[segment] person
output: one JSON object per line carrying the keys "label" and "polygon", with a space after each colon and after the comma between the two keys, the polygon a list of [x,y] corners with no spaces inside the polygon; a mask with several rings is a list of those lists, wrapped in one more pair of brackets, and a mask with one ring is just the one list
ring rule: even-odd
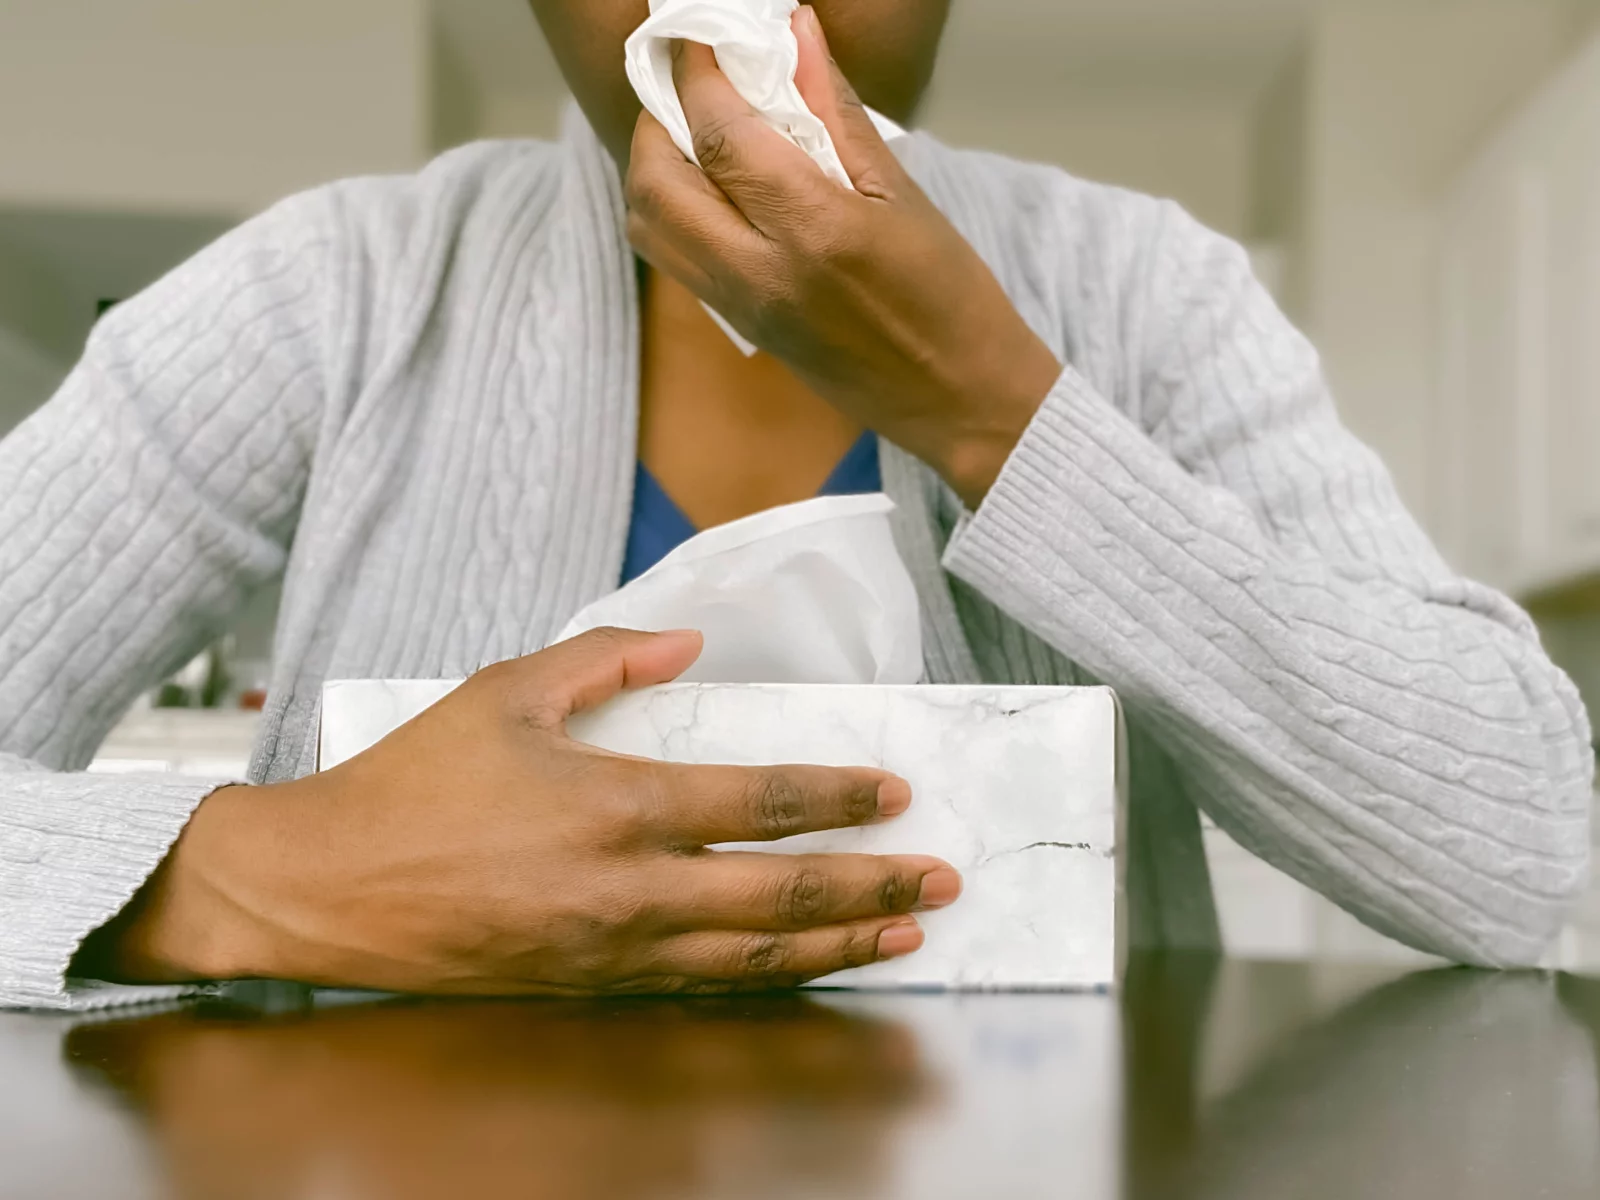
{"label": "person", "polygon": [[[678,768],[610,757],[568,741],[563,720],[619,691],[674,679],[699,653],[696,634],[607,632],[529,655],[639,563],[629,527],[660,529],[662,495],[691,529],[807,497],[867,437],[870,481],[898,500],[896,539],[920,591],[930,682],[1110,683],[1126,703],[1132,764],[1127,905],[1135,944],[1214,947],[1217,935],[1198,812],[1381,932],[1463,962],[1507,966],[1539,962],[1586,880],[1592,762],[1584,708],[1518,607],[1450,570],[1404,509],[1378,459],[1341,427],[1314,353],[1252,277],[1244,253],[1170,204],[915,135],[889,150],[862,106],[909,121],[932,74],[947,0],[822,0],[795,13],[801,93],[827,125],[856,190],[840,188],[751,113],[701,45],[678,46],[673,66],[701,162],[691,164],[640,108],[624,77],[622,43],[646,13],[645,0],[533,0],[577,103],[559,144],[493,143],[453,151],[411,178],[344,181],[279,204],[104,319],[61,392],[0,446],[0,1001],[64,1008],[160,994],[140,988],[248,976],[428,993],[663,992],[782,986],[918,947],[917,911],[957,901],[961,881],[937,859],[712,854],[705,846],[890,818],[915,801],[904,782],[871,770]],[[284,579],[269,705],[249,783],[83,775],[98,741],[138,694],[205,644],[255,590]],[[345,768],[314,775],[318,690],[328,677],[462,677],[490,663],[449,699]],[[705,313],[704,300],[766,352],[747,361]]]}

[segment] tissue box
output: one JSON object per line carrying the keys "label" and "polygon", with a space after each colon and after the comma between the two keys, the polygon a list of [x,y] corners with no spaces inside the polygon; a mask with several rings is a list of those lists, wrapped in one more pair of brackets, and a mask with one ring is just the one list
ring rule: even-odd
{"label": "tissue box", "polygon": [[[813,986],[860,988],[1041,989],[1070,990],[1108,988],[1119,980],[1124,953],[1122,886],[1124,857],[1125,757],[1120,709],[1112,691],[1088,688],[679,684],[628,694],[569,723],[572,736],[610,751],[672,762],[753,765],[788,763],[880,767],[907,778],[916,796],[908,814],[882,826],[806,835],[755,848],[785,852],[919,853],[940,856],[962,871],[967,886],[958,905],[922,916],[927,943],[916,955],[834,975]],[[319,764],[325,770],[359,754],[460,685],[441,681],[332,681],[324,687]]]}

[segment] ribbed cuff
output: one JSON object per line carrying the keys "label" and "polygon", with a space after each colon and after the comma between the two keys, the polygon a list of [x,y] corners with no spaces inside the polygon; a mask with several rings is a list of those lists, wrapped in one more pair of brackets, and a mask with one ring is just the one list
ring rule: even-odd
{"label": "ribbed cuff", "polygon": [[69,978],[68,967],[86,937],[120,912],[161,864],[199,804],[211,793],[236,781],[171,777],[28,773],[0,775],[0,994],[0,1007],[83,1011],[172,1000],[201,990],[193,987],[129,987]]}
{"label": "ribbed cuff", "polygon": [[[1227,511],[1215,491],[1200,484],[1070,367],[1064,371],[982,505],[959,525],[944,555],[944,567],[1025,624],[1070,631],[1076,624],[1063,609],[1075,600],[1087,603],[1102,627],[1109,621],[1136,646],[1147,641],[1173,610],[1160,599],[1175,592],[1214,595],[1216,587],[1244,584],[1261,573],[1264,563],[1246,544],[1252,532],[1241,524],[1242,512]],[[1110,666],[1104,626],[1095,633],[1080,627],[1084,644],[1058,648],[1098,674]]]}

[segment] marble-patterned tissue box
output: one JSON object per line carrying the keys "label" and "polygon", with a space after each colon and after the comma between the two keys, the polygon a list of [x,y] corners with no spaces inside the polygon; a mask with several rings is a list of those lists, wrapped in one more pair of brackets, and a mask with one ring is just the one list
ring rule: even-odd
{"label": "marble-patterned tissue box", "polygon": [[[927,942],[917,955],[838,974],[819,983],[834,988],[1077,989],[1111,987],[1120,977],[1123,943],[1121,912],[1125,788],[1120,710],[1107,689],[1002,687],[735,685],[671,685],[627,695],[569,724],[573,737],[615,752],[681,763],[865,765],[891,770],[910,781],[916,799],[907,815],[880,826],[796,837],[761,849],[803,852],[927,853],[943,857],[964,874],[962,901],[948,910],[922,915]],[[349,681],[325,685],[319,763],[329,769],[365,750],[459,685],[440,681]]]}

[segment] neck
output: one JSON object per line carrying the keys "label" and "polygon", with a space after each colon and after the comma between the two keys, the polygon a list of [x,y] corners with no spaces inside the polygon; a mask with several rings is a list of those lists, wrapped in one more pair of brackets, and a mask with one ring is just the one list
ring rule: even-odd
{"label": "neck", "polygon": [[707,314],[693,294],[673,280],[650,269],[644,279],[640,453],[643,463],[701,529],[814,494],[863,430],[801,384],[780,361],[763,353],[747,358]]}

